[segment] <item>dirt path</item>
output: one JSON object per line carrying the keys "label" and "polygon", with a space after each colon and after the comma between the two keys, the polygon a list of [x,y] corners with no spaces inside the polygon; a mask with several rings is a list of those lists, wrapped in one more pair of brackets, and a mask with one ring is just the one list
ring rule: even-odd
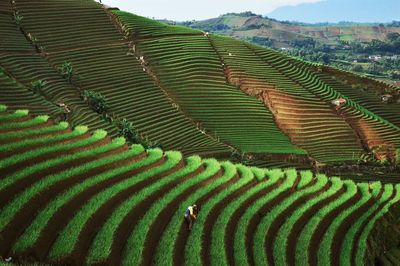
{"label": "dirt path", "polygon": [[351,253],[353,256],[351,257],[351,261],[352,265],[356,265],[356,260],[355,262],[356,257],[355,255],[357,250],[361,235],[372,218],[376,216],[377,215],[379,211],[381,211],[384,206],[396,196],[396,190],[394,190],[392,195],[386,200],[380,204],[378,208],[372,213],[371,214],[362,224],[359,231],[356,233],[353,244]]}
{"label": "dirt path", "polygon": [[311,207],[306,211],[303,214],[296,222],[293,226],[288,238],[286,249],[287,258],[287,262],[289,266],[295,266],[296,250],[296,246],[298,238],[302,230],[312,216],[313,215],[326,205],[343,195],[346,189],[342,187],[338,192],[320,201],[316,204]]}
{"label": "dirt path", "polygon": [[[99,192],[109,187],[118,182],[122,181],[150,168],[158,166],[165,162],[165,156],[159,160],[147,166],[145,166],[123,173],[108,180],[106,180],[91,187],[82,192],[58,210],[48,223],[48,225],[42,233],[40,238],[32,251],[39,260],[44,260],[46,257],[57,237],[57,233],[61,231],[80,208],[95,195]],[[83,249],[81,249],[81,245],[85,245],[84,241],[92,239],[86,239],[86,233],[90,234],[91,230],[95,230],[97,227],[89,227],[92,221],[92,217],[83,229],[76,246],[74,252],[71,253],[71,257],[65,260],[77,265],[84,265],[79,261],[86,259],[80,257],[81,253],[85,253]],[[142,160],[145,158],[144,153],[143,154],[127,160],[119,162],[117,163],[122,166]],[[112,206],[112,200],[106,203],[109,213],[111,213],[113,205]],[[139,183],[138,186],[145,186],[146,184]],[[103,205],[98,211],[104,211]],[[103,220],[93,220],[96,222],[103,222]],[[88,231],[85,229],[89,228]]]}
{"label": "dirt path", "polygon": [[[326,191],[331,186],[330,181],[323,187],[315,192],[300,196],[293,203],[277,216],[271,224],[267,232],[265,237],[266,241],[265,240],[266,245],[265,248],[269,265],[274,266],[275,264],[273,250],[274,245],[277,234],[280,228],[285,222],[287,218],[303,204],[313,198]],[[315,185],[317,180],[315,178],[311,183],[297,191],[302,191]]]}
{"label": "dirt path", "polygon": [[125,245],[130,234],[136,225],[151,205],[159,199],[166,193],[171,190],[180,183],[195,177],[199,174],[204,171],[204,167],[201,166],[193,172],[188,174],[185,176],[171,182],[172,183],[167,184],[135,206],[124,219],[115,233],[115,240],[112,247],[110,256],[109,256],[107,261],[96,264],[99,265],[116,265],[120,262],[122,258]]}
{"label": "dirt path", "polygon": [[[336,266],[340,266],[340,258],[339,254],[341,254],[341,249],[344,243],[343,242],[346,234],[351,227],[357,220],[359,218],[370,208],[375,204],[376,200],[372,197],[361,206],[352,212],[340,225],[335,233],[332,244],[331,249],[331,263]],[[378,201],[380,199],[384,191],[384,186],[382,186],[379,194],[377,197]]]}
{"label": "dirt path", "polygon": [[155,220],[155,222],[151,225],[149,230],[150,234],[148,234],[143,252],[143,256],[142,265],[151,265],[152,259],[156,248],[159,241],[160,237],[182,201],[183,201],[188,197],[195,191],[204,187],[213,182],[213,181],[222,177],[225,171],[221,168],[217,173],[203,181],[187,189],[182,193],[177,196],[172,202],[165,207]]}
{"label": "dirt path", "polygon": [[212,229],[219,215],[226,206],[237,197],[243,194],[249,189],[258,183],[258,180],[253,179],[246,184],[236,190],[223,199],[218,202],[210,212],[205,221],[204,226],[204,232],[202,242],[202,259],[203,265],[211,265],[210,256],[210,252],[212,236]]}
{"label": "dirt path", "polygon": [[[91,156],[83,158],[79,160],[71,161],[47,168],[38,172],[29,175],[17,181],[8,187],[5,188],[0,194],[0,209],[4,207],[14,196],[20,193],[37,182],[52,174],[66,170],[100,158],[105,158],[117,153],[122,152],[127,149],[127,146],[122,146],[117,148],[99,155]],[[108,141],[104,140],[104,141],[96,143],[74,150],[67,151],[70,153],[74,153],[84,149],[89,149],[97,145],[106,145]],[[49,157],[49,159],[53,158],[58,154],[52,153],[53,157]],[[25,168],[22,161],[20,170],[21,169]],[[41,156],[38,160],[42,161]],[[37,161],[34,158],[33,161]]]}
{"label": "dirt path", "polygon": [[226,247],[225,251],[227,255],[227,260],[229,265],[234,265],[234,246],[235,232],[240,218],[245,212],[249,206],[250,206],[257,200],[278,187],[282,182],[276,182],[276,183],[256,193],[244,201],[242,205],[237,209],[235,211],[230,218],[225,233],[225,247]]}
{"label": "dirt path", "polygon": [[318,254],[317,250],[326,231],[335,217],[339,215],[342,211],[357,203],[361,199],[361,195],[360,191],[356,191],[358,192],[352,197],[345,202],[338,206],[323,217],[313,234],[311,239],[309,248],[308,252],[309,258],[308,264],[312,266],[318,266]]}
{"label": "dirt path", "polygon": [[[76,175],[56,183],[40,193],[36,194],[31,200],[20,209],[13,219],[4,229],[0,234],[3,238],[2,244],[0,247],[0,254],[9,254],[12,245],[30,223],[38,210],[49,201],[48,200],[53,198],[70,186],[90,176],[95,175],[108,170],[114,165],[111,163],[91,169],[87,172]],[[116,155],[114,154],[122,151],[117,149],[107,154],[108,155],[103,154],[102,157]],[[7,194],[3,193],[0,195],[7,198],[12,199],[14,195],[9,192]]]}
{"label": "dirt path", "polygon": [[[174,265],[184,265],[184,257],[183,255],[185,251],[185,248],[189,234],[189,233],[185,224],[183,222],[175,242],[174,247],[174,255],[173,257]],[[237,182],[240,178],[238,174],[235,174],[235,176],[225,183],[211,191],[196,201],[196,202],[199,207],[199,211],[201,214],[201,206],[202,206],[211,198],[215,195],[221,192],[225,189]]]}

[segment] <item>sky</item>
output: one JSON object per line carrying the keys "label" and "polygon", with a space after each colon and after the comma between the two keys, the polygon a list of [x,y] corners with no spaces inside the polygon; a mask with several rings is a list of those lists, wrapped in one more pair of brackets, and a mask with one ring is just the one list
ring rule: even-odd
{"label": "sky", "polygon": [[196,0],[102,0],[103,3],[108,5],[117,7],[124,11],[128,11],[135,14],[147,17],[159,19],[168,19],[178,21],[197,20],[201,20],[218,17],[220,15],[230,12],[238,12],[251,11],[255,13],[264,15],[269,13],[279,7],[291,5],[297,5],[305,3],[314,3],[322,0],[200,0],[202,1]]}
{"label": "sky", "polygon": [[293,20],[312,23],[319,22],[337,22],[341,21],[364,22],[390,22],[394,20],[400,20],[400,0],[329,0],[311,4],[302,4],[295,7],[280,7],[267,16],[281,20]]}

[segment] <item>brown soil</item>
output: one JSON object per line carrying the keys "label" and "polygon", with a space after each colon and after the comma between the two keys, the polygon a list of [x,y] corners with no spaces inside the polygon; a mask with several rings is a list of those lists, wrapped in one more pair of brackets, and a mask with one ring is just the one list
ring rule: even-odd
{"label": "brown soil", "polygon": [[[200,166],[197,170],[183,177],[182,177],[163,187],[155,193],[145,199],[132,209],[128,215],[124,219],[119,226],[116,232],[110,256],[109,256],[107,261],[95,265],[118,265],[122,259],[123,254],[126,242],[129,237],[131,232],[142,217],[143,214],[150,208],[152,204],[175,187],[178,184],[185,181],[195,177],[199,174],[204,171],[204,167]],[[165,217],[159,217],[161,220]],[[155,220],[160,221],[159,218]],[[153,231],[150,232],[153,234]]]}
{"label": "brown soil", "polygon": [[233,200],[258,183],[254,178],[246,184],[239,188],[217,203],[209,214],[204,224],[204,232],[202,242],[203,243],[202,247],[202,259],[203,265],[211,265],[210,257],[210,253],[212,234],[212,229],[219,215],[226,206]]}
{"label": "brown soil", "polygon": [[316,266],[318,265],[318,259],[316,250],[317,250],[326,231],[329,226],[336,216],[340,214],[343,210],[347,209],[361,199],[361,194],[358,190],[355,195],[345,202],[339,206],[332,210],[325,216],[323,218],[318,225],[312,236],[308,252],[309,254],[309,265]]}
{"label": "brown soil", "polygon": [[[343,244],[343,241],[347,232],[350,228],[354,222],[356,222],[359,217],[375,204],[376,200],[372,197],[366,202],[356,210],[347,217],[340,225],[335,233],[332,244],[331,249],[331,261],[332,265],[340,265],[340,260],[338,254],[340,254],[341,248]],[[384,191],[384,187],[382,186],[381,190],[377,198],[379,199],[382,195]]]}
{"label": "brown soil", "polygon": [[[35,144],[33,145],[25,146],[0,154],[0,159],[5,158],[6,158],[15,154],[21,154],[25,152],[31,151],[44,146],[63,145],[76,142],[87,138],[91,136],[89,132],[88,133],[71,138],[65,140],[53,141],[51,142],[49,141],[44,144],[44,143]],[[34,158],[28,161],[24,161],[23,165],[25,168],[29,166],[38,163],[33,160],[38,159],[36,160],[42,159],[42,157],[38,157],[40,158]],[[45,154],[43,159],[46,160],[49,158],[55,158],[54,154],[59,154],[63,152],[64,151],[62,151],[55,153],[51,154],[46,158],[46,154]],[[12,167],[15,168],[20,169],[20,167]],[[57,134],[61,134],[58,131]]]}
{"label": "brown soil", "polygon": [[[95,215],[93,215],[83,230],[78,243],[76,245],[74,254],[78,254],[75,256],[78,260],[78,265],[84,265],[85,261],[84,260],[87,256],[91,246],[96,234],[103,224],[107,219],[115,208],[122,202],[129,197],[134,193],[146,187],[160,179],[165,177],[179,170],[185,166],[183,159],[179,164],[167,171],[163,173],[154,176],[124,191],[109,201],[97,211]],[[173,182],[165,186],[173,186],[177,184]],[[159,195],[157,193],[150,196],[151,197],[158,197]],[[152,165],[151,168],[155,168]]]}
{"label": "brown soil", "polygon": [[[180,230],[177,237],[175,241],[174,250],[174,255],[173,257],[174,265],[184,265],[184,257],[183,255],[185,251],[185,248],[189,234],[189,233],[185,224],[186,223],[182,223]],[[240,178],[238,174],[235,175],[235,176],[225,183],[211,191],[196,201],[196,203],[199,207],[201,212],[201,206],[202,206],[214,195],[219,193],[230,186],[237,182]]]}
{"label": "brown soil", "polygon": [[[73,199],[58,210],[48,223],[48,225],[42,233],[40,238],[31,253],[40,260],[44,260],[50,250],[52,245],[57,237],[57,233],[61,231],[68,223],[75,213],[82,206],[95,195],[99,192],[111,186],[116,183],[120,182],[152,167],[156,167],[165,162],[165,156],[159,160],[149,165],[141,167],[114,177],[112,179],[104,181],[93,186],[78,195]],[[105,207],[109,207],[108,214],[112,213],[114,198],[100,208],[88,222],[80,235],[76,246],[74,252],[71,253],[71,261],[75,261],[74,265],[83,265],[85,257],[79,256],[87,251],[82,248],[90,245],[91,241],[94,236],[92,236],[93,230],[98,229],[94,223],[93,227],[89,227],[95,222],[103,222],[106,220],[93,220],[97,215],[104,214]],[[144,159],[144,153],[140,155],[118,163],[119,167],[125,165]],[[149,184],[142,182],[134,186],[135,187],[145,186]],[[69,260],[67,257],[65,262]],[[131,191],[130,188],[126,190]]]}
{"label": "brown soil", "polygon": [[[274,259],[273,248],[274,243],[279,229],[285,222],[288,217],[305,202],[329,189],[330,183],[327,183],[325,186],[316,192],[312,193],[313,194],[304,195],[298,198],[287,208],[277,216],[271,224],[266,234],[265,239],[266,239],[265,244],[266,242],[265,248],[269,265],[275,265]],[[317,180],[315,178],[311,183],[297,191],[308,189],[307,188],[314,186]]]}
{"label": "brown soil", "polygon": [[288,238],[286,249],[287,258],[287,262],[289,266],[295,266],[296,248],[297,240],[302,230],[309,220],[312,215],[319,211],[322,207],[338,198],[345,192],[345,188],[342,187],[338,192],[325,199],[320,201],[316,204],[311,207],[306,211],[303,214],[296,222],[293,226]]}
{"label": "brown soil", "polygon": [[[39,209],[51,199],[55,197],[60,192],[64,191],[66,187],[68,187],[77,182],[84,179],[88,176],[95,175],[110,169],[115,164],[108,164],[91,169],[87,172],[80,174],[57,183],[50,187],[46,190],[36,195],[18,211],[14,218],[5,228],[0,234],[3,239],[2,245],[0,247],[0,254],[9,254],[12,244],[29,224],[35,215],[36,211]],[[103,157],[112,156],[116,153],[121,152],[124,147],[116,149],[106,154],[102,154]],[[8,199],[12,199],[14,195],[9,189],[0,195]],[[2,201],[1,204],[5,204]]]}
{"label": "brown soil", "polygon": [[228,265],[234,265],[234,246],[235,232],[240,218],[245,212],[249,206],[250,206],[257,200],[278,187],[282,183],[278,181],[274,184],[256,193],[250,197],[237,209],[235,211],[230,218],[225,233],[225,243]]}
{"label": "brown soil", "polygon": [[[42,179],[51,174],[72,168],[78,166],[96,159],[104,158],[123,151],[127,149],[125,145],[104,153],[100,155],[91,156],[74,161],[71,161],[52,167],[40,171],[40,173],[34,173],[23,178],[17,181],[10,186],[4,189],[0,195],[0,208],[4,207],[13,197],[22,191],[36,182]],[[105,145],[109,140],[103,140],[103,141],[86,146],[73,151],[69,151],[69,153],[74,152],[79,152],[80,150],[89,149],[97,145]],[[53,156],[48,159],[53,158],[59,154],[53,154]],[[25,168],[22,164],[20,169]],[[35,159],[32,160],[35,161]]]}
{"label": "brown soil", "polygon": [[[30,159],[27,161],[23,161],[9,166],[3,169],[0,169],[0,175],[5,176],[9,175],[13,173],[18,170],[23,169],[47,160],[53,159],[62,155],[67,155],[94,148],[111,143],[111,138],[107,137],[103,139],[95,142],[91,144],[80,147],[73,149],[66,147],[68,149],[55,152],[46,153]],[[50,167],[45,170],[42,170],[41,174],[44,174],[44,171],[51,173],[55,171],[56,172],[60,172],[61,165],[54,167]],[[80,139],[81,137],[77,138]]]}
{"label": "brown soil", "polygon": [[180,203],[190,196],[194,191],[199,189],[210,184],[215,180],[222,177],[224,173],[222,167],[216,174],[201,182],[187,189],[177,197],[169,204],[165,207],[155,220],[155,221],[150,227],[149,231],[152,234],[148,234],[143,252],[143,256],[142,265],[151,265],[153,255],[159,241],[159,239],[178,207]]}
{"label": "brown soil", "polygon": [[356,233],[353,244],[351,254],[353,254],[352,258],[351,256],[351,261],[352,265],[356,265],[356,260],[355,262],[356,257],[355,256],[357,248],[361,235],[365,228],[372,218],[376,216],[379,211],[390,201],[396,196],[396,192],[394,190],[394,192],[388,199],[381,203],[377,209],[372,213],[371,214],[362,224],[359,231]]}

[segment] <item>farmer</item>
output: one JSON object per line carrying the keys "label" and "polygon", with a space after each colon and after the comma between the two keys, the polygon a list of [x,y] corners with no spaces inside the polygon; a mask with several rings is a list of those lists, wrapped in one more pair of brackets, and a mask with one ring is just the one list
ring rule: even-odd
{"label": "farmer", "polygon": [[195,211],[197,214],[197,205],[195,204],[193,204],[186,209],[184,217],[188,226],[188,230],[190,231],[192,227],[193,221],[196,220],[197,216],[196,217]]}

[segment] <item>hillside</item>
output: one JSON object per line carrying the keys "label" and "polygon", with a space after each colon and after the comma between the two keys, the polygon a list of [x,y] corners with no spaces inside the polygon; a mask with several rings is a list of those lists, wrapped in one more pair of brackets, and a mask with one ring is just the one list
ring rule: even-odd
{"label": "hillside", "polygon": [[216,18],[203,21],[195,21],[185,22],[180,24],[218,34],[230,36],[241,39],[263,46],[272,48],[293,56],[312,62],[327,64],[341,69],[360,73],[395,84],[400,84],[400,28],[398,22],[388,23],[357,23],[351,22],[310,24],[297,22],[279,21],[248,12],[242,13],[229,13]]}
{"label": "hillside", "polygon": [[[387,250],[398,248],[400,236],[398,229],[400,185],[384,184],[379,182],[357,183],[306,171],[297,172],[293,169],[263,169],[193,156],[184,158],[180,152],[155,149],[146,150],[139,144],[128,146],[123,138],[110,139],[102,129],[90,134],[86,126],[70,128],[67,122],[54,123],[46,116],[31,116],[27,110],[7,111],[5,106],[0,105],[0,214],[0,256],[4,258],[11,256],[14,261],[35,261],[63,265],[230,265],[310,265],[371,265],[376,261],[386,262],[396,257],[396,253],[385,255]],[[186,207],[195,202],[200,206],[199,216],[190,232],[186,228],[182,216]]]}
{"label": "hillside", "polygon": [[321,44],[332,45],[336,45],[341,41],[357,41],[363,43],[370,42],[374,40],[384,41],[388,33],[400,33],[400,27],[389,24],[367,23],[327,23],[311,24],[296,22],[281,21],[248,12],[242,13],[229,13],[216,18],[200,21],[185,22],[181,24],[188,26],[219,34],[242,38],[250,38],[255,36],[261,38],[266,38],[271,42],[269,46],[276,47],[292,47],[291,42],[296,41],[303,41],[311,38]]}
{"label": "hillside", "polygon": [[[0,9],[2,34],[10,37],[0,42],[0,84],[4,89],[0,91],[0,102],[8,105],[10,109],[31,109],[33,114],[47,114],[59,120],[65,119],[73,125],[86,124],[91,130],[104,129],[113,137],[122,134],[151,147],[158,146],[182,151],[184,155],[196,154],[221,158],[231,158],[263,166],[282,166],[295,165],[329,171],[335,173],[342,170],[332,166],[347,163],[351,169],[361,172],[360,164],[364,166],[369,179],[374,178],[369,167],[378,167],[375,174],[391,180],[396,179],[396,149],[400,147],[399,90],[392,86],[335,69],[300,61],[269,49],[179,26],[170,26],[121,11],[106,9],[93,1],[39,1],[44,7],[39,9],[31,1],[19,0],[11,3],[3,1]],[[99,110],[85,94],[94,92],[105,101],[106,108]],[[382,103],[380,96],[389,93],[393,103]],[[331,101],[343,98],[346,103],[341,107],[334,106]],[[391,166],[378,168],[382,164]],[[70,111],[63,117],[65,110]]]}

